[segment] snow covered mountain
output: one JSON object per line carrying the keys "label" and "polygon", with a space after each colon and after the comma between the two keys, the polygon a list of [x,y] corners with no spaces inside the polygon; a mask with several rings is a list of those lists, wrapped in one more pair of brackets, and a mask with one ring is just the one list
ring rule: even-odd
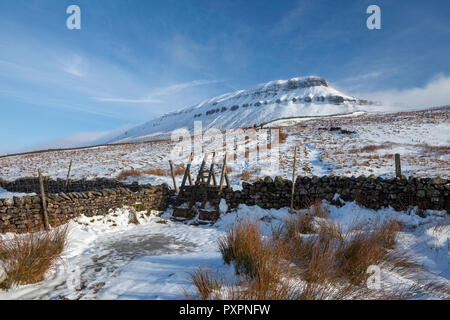
{"label": "snow covered mountain", "polygon": [[363,107],[372,104],[372,102],[345,95],[329,85],[325,79],[312,76],[309,77],[272,81],[248,90],[240,90],[233,93],[224,94],[202,102],[200,104],[167,114],[131,129],[109,142],[116,143],[168,139],[172,131],[179,128],[185,128],[193,133],[194,121],[201,121],[203,130],[214,128],[221,130],[233,128],[257,126],[269,122],[280,119],[309,116],[323,116],[339,114],[346,114],[367,109]]}

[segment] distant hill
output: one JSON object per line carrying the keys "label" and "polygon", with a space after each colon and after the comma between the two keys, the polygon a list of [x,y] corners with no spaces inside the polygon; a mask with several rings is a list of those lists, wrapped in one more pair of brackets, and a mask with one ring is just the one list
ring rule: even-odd
{"label": "distant hill", "polygon": [[343,94],[331,86],[325,79],[313,76],[273,81],[246,90],[242,90],[221,95],[176,112],[169,113],[128,130],[109,141],[111,143],[118,143],[164,139],[170,138],[170,134],[174,129],[185,128],[192,132],[194,127],[194,121],[201,121],[203,129],[215,128],[221,130],[233,128],[257,126],[278,119],[306,116],[322,116],[338,114],[345,114],[368,109],[372,102]]}

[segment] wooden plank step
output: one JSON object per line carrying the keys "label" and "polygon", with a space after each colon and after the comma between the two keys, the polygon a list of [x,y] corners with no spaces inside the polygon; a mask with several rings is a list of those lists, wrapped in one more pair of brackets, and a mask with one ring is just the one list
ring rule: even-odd
{"label": "wooden plank step", "polygon": [[206,221],[212,221],[214,222],[218,220],[220,216],[220,214],[218,210],[211,210],[203,209],[199,209],[199,220]]}
{"label": "wooden plank step", "polygon": [[195,214],[193,209],[192,208],[184,207],[175,207],[173,211],[173,217],[178,218],[191,219],[195,217]]}

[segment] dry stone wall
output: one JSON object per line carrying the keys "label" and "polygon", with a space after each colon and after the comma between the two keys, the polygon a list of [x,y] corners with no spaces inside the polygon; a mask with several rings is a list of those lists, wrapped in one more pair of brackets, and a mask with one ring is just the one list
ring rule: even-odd
{"label": "dry stone wall", "polygon": [[[140,185],[137,183],[123,183],[116,180],[104,178],[99,178],[91,180],[69,180],[66,187],[66,180],[62,179],[53,180],[47,177],[43,177],[43,181],[46,193],[73,192],[80,192],[96,190],[109,189],[123,187],[127,188],[136,192],[146,188],[146,185]],[[28,177],[24,178],[21,178],[14,181],[7,181],[0,179],[0,187],[11,192],[32,193],[40,194],[40,185],[39,178],[35,177]]]}
{"label": "dry stone wall", "polygon": [[[381,208],[390,206],[397,210],[404,210],[410,206],[417,206],[421,209],[445,210],[450,213],[450,180],[438,178],[413,178],[404,179],[397,178],[387,179],[372,177],[340,177],[336,176],[310,177],[302,177],[298,176],[295,183],[294,206],[298,208],[304,208],[309,205],[317,198],[326,200],[339,205],[339,201],[334,201],[335,194],[339,194],[341,199],[345,201],[355,201],[365,207],[377,210]],[[244,182],[242,190],[236,191],[228,190],[223,194],[230,208],[234,208],[242,203],[248,205],[257,205],[263,208],[279,208],[290,206],[292,182],[278,177],[274,179],[268,177],[252,184]]]}
{"label": "dry stone wall", "polygon": [[[305,208],[318,198],[325,199],[334,204],[340,205],[340,200],[336,200],[335,195],[345,201],[355,201],[365,207],[377,210],[383,207],[390,206],[397,210],[404,210],[410,206],[417,206],[421,209],[445,210],[450,213],[450,180],[438,178],[414,178],[402,179],[398,178],[386,179],[371,177],[347,177],[326,176],[322,177],[297,177],[295,184],[294,203],[295,208]],[[69,192],[61,192],[65,186],[65,180],[50,180],[46,179],[46,190],[51,190],[47,197],[49,219],[51,226],[58,226],[82,214],[90,216],[107,214],[109,210],[139,204],[141,210],[166,210],[169,205],[180,205],[181,202],[189,200],[195,190],[191,187],[185,187],[183,196],[176,199],[173,190],[166,185],[157,186],[132,184],[126,184],[112,180],[104,179],[72,181]],[[224,189],[222,195],[230,209],[236,208],[240,204],[257,205],[263,208],[280,208],[290,206],[292,182],[280,177],[273,178],[267,177],[255,183],[242,182],[242,190]],[[11,199],[0,199],[0,233],[11,232],[23,233],[44,230],[43,213],[41,196],[32,196],[18,197]],[[37,179],[22,179],[14,182],[0,181],[2,188],[12,192],[32,192],[39,193]],[[211,188],[208,197],[213,204],[217,205],[220,200],[217,196],[217,188]]]}
{"label": "dry stone wall", "polygon": [[[128,188],[120,187],[95,191],[71,192],[46,195],[47,208],[50,225],[54,227],[64,224],[73,219],[83,214],[87,216],[102,215],[107,214],[110,209],[120,208],[124,206],[139,206],[139,210],[166,210],[173,192],[165,185],[159,186],[151,186],[139,187],[140,191],[136,192]],[[12,232],[19,233],[32,232],[44,230],[43,212],[41,196],[24,196],[11,199],[0,199],[0,233]]]}

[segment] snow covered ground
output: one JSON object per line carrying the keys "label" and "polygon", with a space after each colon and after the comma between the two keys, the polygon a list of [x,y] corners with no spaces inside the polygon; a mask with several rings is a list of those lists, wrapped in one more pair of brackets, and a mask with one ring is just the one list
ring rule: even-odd
{"label": "snow covered ground", "polygon": [[[229,267],[224,265],[217,244],[218,237],[222,236],[230,226],[238,221],[247,220],[261,221],[264,232],[268,232],[290,215],[287,209],[269,210],[242,205],[234,212],[223,215],[214,226],[194,226],[170,221],[171,210],[162,214],[155,212],[148,216],[143,212],[138,213],[139,225],[129,224],[130,211],[126,208],[113,211],[109,215],[89,218],[83,217],[70,223],[71,230],[67,249],[63,253],[62,261],[48,273],[46,280],[37,284],[19,287],[9,291],[0,291],[0,299],[185,299],[184,293],[192,290],[189,278],[189,272],[200,266],[215,270],[230,271]],[[377,212],[357,206],[355,203],[346,203],[342,208],[329,206],[330,218],[341,225],[344,231],[355,221],[363,222],[367,225],[379,219],[397,219],[404,224],[404,230],[398,234],[398,249],[407,250],[411,256],[426,267],[425,279],[437,281],[450,288],[449,252],[450,222],[447,212],[425,211],[425,218],[419,217],[414,209],[404,212],[396,212],[388,207]],[[412,284],[410,279],[401,278],[382,273],[381,282]],[[422,298],[435,299],[449,299],[450,289],[447,294],[429,292]],[[6,239],[13,235],[7,234],[0,237]]]}
{"label": "snow covered ground", "polygon": [[[233,185],[239,187],[242,179],[240,175],[245,171],[249,172],[252,180],[266,176],[280,175],[286,178],[291,178],[294,146],[299,146],[297,171],[299,175],[317,175],[330,174],[350,176],[369,175],[392,177],[395,171],[393,153],[401,153],[403,173],[407,176],[431,177],[433,176],[450,177],[450,131],[449,108],[391,114],[381,113],[364,113],[335,117],[281,120],[266,125],[275,128],[288,135],[286,141],[280,144],[279,170],[274,170],[261,163],[252,163],[240,155],[235,161],[228,160],[228,167],[232,170],[229,175]],[[132,168],[143,172],[139,177],[131,177],[127,180],[155,184],[166,183],[173,185],[169,174],[157,175],[144,171],[159,169],[167,171],[169,167],[168,162],[171,158],[171,152],[176,144],[168,140],[124,145],[110,145],[86,149],[45,152],[0,158],[0,178],[11,180],[26,176],[36,176],[39,167],[44,174],[53,178],[66,178],[69,161],[73,160],[71,177],[76,179],[102,177],[115,178],[124,170]],[[174,165],[185,165],[188,161],[189,152],[183,157],[172,158]],[[194,159],[192,170],[196,175],[202,159],[202,154],[197,154]],[[220,162],[223,156],[223,149],[218,148],[216,158]],[[242,155],[245,145],[241,143],[238,148]],[[339,127],[343,130],[329,131],[330,127]],[[181,173],[177,178],[178,186],[182,179]]]}

